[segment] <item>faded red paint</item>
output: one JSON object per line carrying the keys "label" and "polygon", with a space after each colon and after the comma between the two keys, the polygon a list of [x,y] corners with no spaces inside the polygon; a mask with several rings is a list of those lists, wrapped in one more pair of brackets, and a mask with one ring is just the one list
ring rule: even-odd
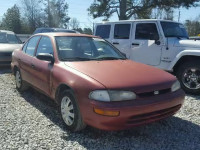
{"label": "faded red paint", "polygon": [[[41,35],[50,36],[54,50],[55,64],[50,64],[49,62],[38,60],[37,58],[26,55],[22,50],[14,52],[11,65],[14,72],[14,67],[18,67],[22,73],[22,78],[51,98],[56,100],[56,92],[61,84],[69,85],[74,92],[77,101],[79,105],[82,116],[85,123],[94,127],[106,130],[117,130],[129,128],[165,118],[172,115],[180,109],[184,99],[184,93],[181,89],[175,92],[168,92],[163,94],[143,97],[138,95],[159,90],[170,89],[172,85],[176,80],[174,76],[166,72],[146,65],[127,60],[116,60],[94,61],[66,62],[61,62],[58,58],[54,36],[80,36],[95,37],[93,36],[79,34],[59,33],[38,34]],[[128,101],[116,102],[100,102],[89,99],[89,94],[92,90],[103,89],[128,90],[137,93],[137,99]],[[109,117],[96,114],[93,110],[95,108],[99,108],[107,110],[116,110],[120,111],[120,115],[117,117]],[[140,121],[129,123],[135,118],[142,119]],[[31,64],[36,67],[32,69]],[[156,113],[152,116],[152,112]],[[137,116],[142,114],[144,116]]]}

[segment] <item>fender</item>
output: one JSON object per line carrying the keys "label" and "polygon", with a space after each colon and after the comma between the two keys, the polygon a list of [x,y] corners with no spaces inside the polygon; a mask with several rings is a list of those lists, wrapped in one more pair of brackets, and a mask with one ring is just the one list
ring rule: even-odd
{"label": "fender", "polygon": [[180,59],[184,56],[199,56],[200,58],[200,50],[185,50],[183,51],[182,51],[178,54],[176,56],[167,69],[168,70],[173,70],[173,68]]}

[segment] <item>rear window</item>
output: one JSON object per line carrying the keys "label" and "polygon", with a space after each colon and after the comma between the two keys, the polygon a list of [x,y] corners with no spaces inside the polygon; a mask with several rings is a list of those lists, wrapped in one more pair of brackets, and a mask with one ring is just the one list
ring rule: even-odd
{"label": "rear window", "polygon": [[130,31],[130,29],[131,25],[129,24],[117,24],[115,25],[114,34],[114,38],[117,39],[129,39]]}
{"label": "rear window", "polygon": [[99,36],[102,38],[106,38],[105,39],[109,38],[110,33],[111,25],[98,25],[96,29],[96,34],[94,35]]}

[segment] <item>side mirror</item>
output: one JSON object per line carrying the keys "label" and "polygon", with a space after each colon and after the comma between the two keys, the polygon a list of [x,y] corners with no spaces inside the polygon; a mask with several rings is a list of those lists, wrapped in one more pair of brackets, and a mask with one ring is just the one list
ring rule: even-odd
{"label": "side mirror", "polygon": [[38,59],[51,62],[53,65],[54,61],[54,58],[52,54],[44,53],[40,53],[35,57]]}
{"label": "side mirror", "polygon": [[154,40],[155,42],[155,44],[160,45],[159,36],[158,34],[154,33],[150,33],[150,40]]}

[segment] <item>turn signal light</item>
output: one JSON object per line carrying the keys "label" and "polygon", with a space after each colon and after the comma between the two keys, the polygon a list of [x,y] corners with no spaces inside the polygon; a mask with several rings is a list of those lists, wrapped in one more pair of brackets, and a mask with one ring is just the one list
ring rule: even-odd
{"label": "turn signal light", "polygon": [[117,111],[103,110],[102,109],[94,108],[94,112],[100,115],[109,116],[113,117],[118,116],[119,116],[119,113],[121,112]]}

